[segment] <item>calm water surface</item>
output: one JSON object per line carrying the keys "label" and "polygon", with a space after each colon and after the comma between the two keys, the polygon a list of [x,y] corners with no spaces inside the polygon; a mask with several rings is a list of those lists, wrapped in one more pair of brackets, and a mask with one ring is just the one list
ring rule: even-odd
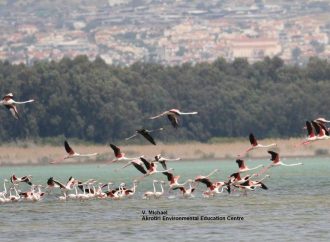
{"label": "calm water surface", "polygon": [[[157,200],[142,200],[142,194],[147,190],[152,190],[152,179],[165,179],[164,175],[159,174],[146,178],[139,184],[136,195],[131,199],[118,201],[106,200],[68,201],[64,202],[56,200],[61,192],[55,192],[40,202],[22,202],[6,204],[0,204],[1,217],[0,224],[0,241],[17,241],[21,240],[30,241],[58,241],[113,241],[117,240],[132,241],[198,241],[202,240],[211,241],[258,241],[262,240],[277,241],[330,241],[329,229],[330,215],[330,158],[285,159],[286,163],[304,162],[304,166],[290,167],[277,167],[269,170],[270,179],[264,182],[270,187],[268,191],[260,190],[250,193],[246,196],[242,196],[237,192],[230,195],[224,193],[212,199],[202,198],[201,193],[205,186],[199,185],[194,199],[183,199],[178,196],[165,197]],[[51,176],[63,182],[71,175],[80,180],[94,178],[101,182],[114,181],[117,185],[123,181],[130,187],[132,179],[141,176],[133,166],[117,171],[113,171],[123,164],[106,165],[90,164],[88,165],[59,165],[37,166],[1,167],[0,172],[0,179],[9,178],[12,173],[20,176],[32,174],[34,184],[46,184],[47,179]],[[220,172],[211,178],[223,180],[237,169],[234,161],[180,161],[169,163],[175,170],[175,174],[181,174],[180,182],[198,175],[206,175],[215,168],[219,168]],[[142,221],[143,212],[148,210],[167,211],[168,216],[216,216],[225,217],[225,220],[209,221]],[[247,161],[249,166],[270,163],[266,159],[258,161]],[[244,217],[244,221],[232,220],[227,220],[228,216]]]}

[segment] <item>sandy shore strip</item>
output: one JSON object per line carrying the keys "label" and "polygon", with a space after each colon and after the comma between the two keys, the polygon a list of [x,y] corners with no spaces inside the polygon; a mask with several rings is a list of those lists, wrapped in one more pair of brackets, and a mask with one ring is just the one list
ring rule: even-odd
{"label": "sandy shore strip", "polygon": [[[250,146],[249,142],[240,140],[226,143],[207,144],[203,143],[169,144],[158,144],[157,146],[149,145],[131,145],[119,146],[128,157],[134,157],[142,155],[151,158],[158,154],[171,158],[179,157],[183,160],[226,160],[230,159],[235,160],[238,154],[242,154]],[[0,165],[10,165],[49,164],[49,162],[62,158],[66,155],[64,147],[58,146],[40,146],[32,143],[24,146],[0,146]],[[301,157],[326,155],[330,154],[330,141],[319,141],[306,145],[296,146],[301,143],[302,139],[295,138],[293,139],[272,139],[260,140],[259,143],[264,144],[277,143],[277,147],[268,148],[280,153],[280,157]],[[98,157],[91,159],[89,158],[69,159],[62,162],[69,163],[82,162],[87,163],[98,162],[102,163],[108,160],[112,160],[114,156],[112,151],[108,145],[90,145],[92,146],[70,144],[78,154],[99,152]],[[267,149],[258,149],[250,152],[246,155],[242,157],[243,159],[260,158],[270,158]]]}

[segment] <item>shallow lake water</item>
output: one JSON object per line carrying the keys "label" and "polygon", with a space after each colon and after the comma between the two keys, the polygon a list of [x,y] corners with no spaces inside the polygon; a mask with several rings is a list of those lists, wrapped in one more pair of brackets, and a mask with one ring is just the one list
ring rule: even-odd
{"label": "shallow lake water", "polygon": [[[266,173],[271,176],[265,182],[269,189],[250,192],[245,197],[239,192],[234,192],[230,195],[224,192],[212,198],[203,198],[202,193],[206,188],[202,183],[198,186],[194,198],[183,199],[177,191],[158,199],[142,200],[143,193],[148,190],[152,190],[152,179],[166,180],[163,174],[156,174],[142,180],[139,184],[135,195],[130,199],[121,200],[97,199],[81,201],[77,200],[59,201],[60,191],[55,190],[43,200],[38,202],[21,202],[0,204],[1,215],[0,226],[1,241],[17,241],[21,240],[34,241],[108,241],[122,240],[127,241],[198,241],[202,240],[213,241],[256,241],[260,240],[281,241],[297,241],[304,240],[329,241],[330,237],[329,229],[330,215],[330,181],[329,177],[330,165],[330,158],[325,157],[313,158],[292,158],[283,160],[287,163],[303,162],[304,166],[288,167],[273,167]],[[73,165],[60,164],[56,165],[0,167],[1,190],[3,178],[8,178],[13,174],[20,176],[31,174],[35,184],[46,184],[47,179],[52,176],[56,179],[64,183],[70,175],[82,181],[92,178],[104,183],[111,181],[117,185],[124,181],[130,188],[132,180],[142,175],[133,166],[116,170],[124,164],[77,164]],[[180,181],[200,175],[206,175],[216,168],[220,171],[212,176],[211,180],[226,180],[229,175],[237,170],[236,163],[232,161],[204,161],[180,161],[168,162],[168,166],[174,168],[174,173],[181,176]],[[156,220],[143,220],[143,215],[149,215],[149,210],[158,213],[167,213]],[[245,161],[251,167],[261,164],[267,165],[270,161],[266,159]],[[194,217],[199,220],[182,220],[187,217]],[[21,185],[20,190],[28,189],[28,185]],[[202,218],[211,218],[203,221]]]}

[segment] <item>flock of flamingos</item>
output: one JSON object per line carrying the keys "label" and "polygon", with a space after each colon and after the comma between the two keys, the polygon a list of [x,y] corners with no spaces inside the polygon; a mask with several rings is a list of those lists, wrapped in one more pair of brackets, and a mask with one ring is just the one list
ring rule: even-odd
{"label": "flock of flamingos", "polygon": [[[206,175],[199,175],[193,179],[189,179],[183,182],[179,182],[180,176],[174,175],[173,168],[167,168],[167,162],[180,160],[180,158],[172,159],[157,155],[152,159],[148,159],[143,156],[137,157],[126,157],[119,147],[113,144],[109,144],[114,153],[114,159],[108,162],[111,163],[121,161],[128,161],[121,169],[131,166],[133,166],[142,176],[132,181],[132,187],[128,188],[124,182],[116,186],[112,182],[104,183],[100,183],[94,179],[83,181],[70,177],[67,182],[63,183],[51,177],[47,181],[47,185],[36,185],[32,183],[32,176],[28,175],[20,178],[13,174],[9,179],[3,179],[3,190],[0,194],[0,203],[4,203],[22,201],[38,201],[42,200],[46,197],[56,188],[62,192],[55,196],[57,200],[79,199],[110,199],[115,200],[128,198],[134,196],[138,185],[145,177],[158,173],[164,174],[164,179],[168,181],[152,180],[153,190],[143,192],[143,199],[159,198],[165,196],[174,196],[172,194],[185,198],[189,198],[193,197],[197,187],[202,184],[206,187],[202,194],[203,197],[213,197],[224,192],[229,194],[233,192],[241,192],[244,196],[249,191],[254,191],[257,189],[268,189],[263,181],[270,176],[265,174],[270,168],[278,166],[293,166],[302,165],[302,163],[292,164],[286,164],[281,161],[278,153],[272,150],[268,150],[271,162],[268,166],[261,165],[251,168],[248,167],[242,157],[253,150],[258,149],[265,149],[277,146],[277,144],[272,144],[264,145],[260,144],[252,133],[249,136],[251,146],[241,154],[237,158],[236,162],[238,166],[238,171],[228,176],[228,180],[223,181],[211,180],[210,177],[217,173],[217,169],[212,171]],[[307,130],[307,136],[299,145],[305,145],[316,141],[330,139],[329,131],[326,125],[329,121],[323,118],[318,118],[312,121],[306,121],[305,129]],[[174,128],[179,128],[179,122],[180,116],[187,115],[195,115],[199,113],[195,112],[182,112],[177,109],[171,109],[149,119],[155,119],[166,116]],[[13,94],[9,93],[2,98],[0,104],[7,108],[15,119],[19,119],[19,115],[15,104],[23,104],[33,102],[33,99],[27,101],[19,102],[13,100]],[[66,159],[73,159],[77,157],[90,157],[97,156],[97,153],[89,154],[79,154],[72,149],[67,141],[64,141],[64,147],[67,154],[59,160],[50,162],[54,164],[58,163]],[[152,144],[157,145],[151,133],[157,131],[162,131],[163,128],[153,130],[141,129],[136,130],[134,134],[125,140],[129,140],[139,135],[143,136],[147,140]],[[25,184],[30,187],[25,191],[20,191],[20,184]],[[258,170],[258,172],[251,174],[245,174],[253,170]],[[170,189],[165,192],[165,185]],[[158,169],[159,163],[163,169]],[[7,189],[7,183],[11,184]]]}

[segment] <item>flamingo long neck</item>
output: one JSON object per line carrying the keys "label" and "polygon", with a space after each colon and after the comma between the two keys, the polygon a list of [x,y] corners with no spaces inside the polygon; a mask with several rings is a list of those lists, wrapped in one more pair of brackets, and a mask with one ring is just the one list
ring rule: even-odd
{"label": "flamingo long neck", "polygon": [[214,170],[206,176],[205,177],[207,178],[211,176],[219,170],[216,169]]}
{"label": "flamingo long neck", "polygon": [[158,172],[155,168],[154,174],[155,173],[170,172],[170,171],[174,170],[170,168],[170,169],[159,171]]}
{"label": "flamingo long neck", "polygon": [[88,157],[97,155],[99,153],[93,153],[91,154],[76,154],[77,156],[84,157]]}
{"label": "flamingo long neck", "polygon": [[282,162],[280,164],[284,166],[293,166],[302,165],[303,163],[287,164],[286,164]]}
{"label": "flamingo long neck", "polygon": [[183,186],[187,184],[187,183],[191,183],[190,179],[187,180],[183,183],[178,185],[182,185]]}
{"label": "flamingo long neck", "polygon": [[267,175],[260,180],[257,182],[261,182],[270,176]]}
{"label": "flamingo long neck", "polygon": [[129,162],[122,167],[122,169],[128,167],[126,166],[132,165],[131,161]]}
{"label": "flamingo long neck", "polygon": [[163,194],[164,193],[164,189],[162,183],[160,183],[161,190],[161,194]]}
{"label": "flamingo long neck", "polygon": [[238,181],[242,180],[241,175],[240,177],[240,173],[237,173],[237,175],[234,179],[234,181]]}
{"label": "flamingo long neck", "polygon": [[90,195],[91,193],[91,186],[92,185],[88,184],[88,191]]}
{"label": "flamingo long neck", "polygon": [[16,196],[16,197],[20,197],[18,192],[15,186],[14,187],[15,192]]}
{"label": "flamingo long neck", "polygon": [[83,185],[83,194],[86,195],[86,192],[85,185]]}
{"label": "flamingo long neck", "polygon": [[94,185],[92,186],[93,188],[93,193],[91,194],[96,195],[96,189]]}
{"label": "flamingo long neck", "polygon": [[[192,184],[191,186],[192,182],[189,182],[189,190],[188,190],[190,194],[192,191]],[[186,192],[187,194],[187,189]]]}
{"label": "flamingo long neck", "polygon": [[267,145],[264,147],[268,147],[277,146],[277,144],[276,143],[272,143],[272,144]]}
{"label": "flamingo long neck", "polygon": [[30,100],[26,101],[15,101],[15,104],[23,104],[32,102],[35,100]]}
{"label": "flamingo long neck", "polygon": [[249,176],[247,176],[246,175],[247,179],[244,179],[246,177],[243,178],[245,181],[249,181],[253,178],[257,176],[257,174],[253,174]]}
{"label": "flamingo long neck", "polygon": [[6,182],[5,180],[3,184],[4,188],[4,194],[6,194],[7,193]]}
{"label": "flamingo long neck", "polygon": [[253,168],[249,168],[249,170],[253,170],[257,169],[261,167],[263,167],[262,163],[261,165],[259,165]]}
{"label": "flamingo long neck", "polygon": [[221,188],[221,191],[217,190],[214,192],[218,193],[222,193],[224,189],[223,185]]}
{"label": "flamingo long neck", "polygon": [[123,186],[120,186],[118,192],[118,196],[124,195],[123,194],[123,190],[124,192]]}
{"label": "flamingo long neck", "polygon": [[180,115],[193,115],[198,114],[198,112],[179,112]]}
{"label": "flamingo long neck", "polygon": [[136,188],[136,183],[134,181],[133,186],[133,188],[132,189],[134,195]]}
{"label": "flamingo long neck", "polygon": [[153,190],[155,194],[156,192],[155,181],[154,183],[153,181]]}
{"label": "flamingo long neck", "polygon": [[272,164],[262,169],[258,174],[258,175],[262,175],[264,173],[270,168],[273,166],[273,162]]}

